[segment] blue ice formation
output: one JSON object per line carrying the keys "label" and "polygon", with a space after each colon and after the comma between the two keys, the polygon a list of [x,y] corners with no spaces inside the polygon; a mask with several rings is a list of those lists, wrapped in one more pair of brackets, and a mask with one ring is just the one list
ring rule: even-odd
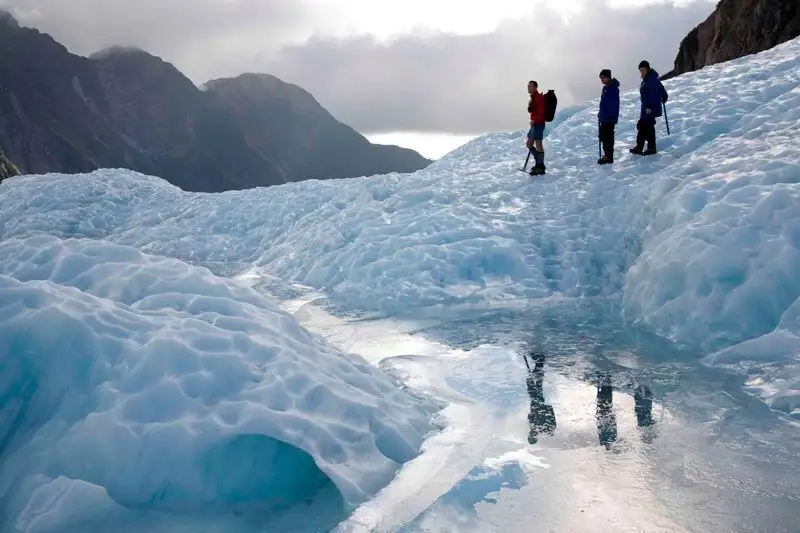
{"label": "blue ice formation", "polygon": [[79,480],[105,489],[114,502],[127,508],[193,511],[258,504],[260,510],[280,509],[312,496],[332,481],[347,504],[358,504],[389,481],[399,465],[414,457],[430,427],[430,407],[402,391],[381,372],[355,354],[345,354],[299,326],[295,319],[256,291],[176,259],[146,255],[135,248],[98,239],[63,238],[42,234],[0,240],[0,402],[0,501],[9,499],[35,475]]}
{"label": "blue ice formation", "polygon": [[[777,409],[796,410],[800,389],[800,183],[800,37],[767,51],[668,80],[670,136],[659,122],[659,155],[643,158],[627,155],[639,106],[635,87],[624,88],[615,165],[596,166],[596,101],[566,109],[547,130],[548,176],[534,179],[516,170],[524,159],[524,131],[480,136],[419,172],[327,181],[307,181],[263,189],[210,194],[186,193],[158,178],[113,168],[78,176],[19,176],[0,184],[0,400],[0,498],[24,479],[69,477],[106,489],[110,497],[128,507],[199,508],[214,502],[283,498],[288,505],[330,478],[347,501],[363,501],[385,484],[399,464],[415,455],[429,427],[430,408],[395,387],[386,377],[354,355],[345,355],[303,329],[263,294],[224,278],[224,272],[251,269],[323,291],[342,308],[411,317],[468,307],[503,307],[550,297],[618,299],[628,320],[706,353],[709,362],[751,368],[751,388]],[[248,454],[268,459],[262,480],[237,478],[206,466]],[[303,475],[297,483],[285,467]]]}

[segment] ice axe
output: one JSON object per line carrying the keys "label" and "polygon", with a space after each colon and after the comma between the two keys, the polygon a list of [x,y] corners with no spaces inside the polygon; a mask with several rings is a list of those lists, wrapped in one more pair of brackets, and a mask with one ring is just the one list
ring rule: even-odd
{"label": "ice axe", "polygon": [[600,137],[600,130],[601,124],[599,120],[598,122],[598,157],[602,159],[602,150],[601,152],[602,141]]}
{"label": "ice axe", "polygon": [[665,120],[666,128],[668,135],[670,135],[670,131],[667,113],[665,102],[662,102],[662,106]]}
{"label": "ice axe", "polygon": [[525,162],[522,168],[517,169],[522,172],[526,172],[527,165],[531,154],[531,150],[529,148],[526,158]]}

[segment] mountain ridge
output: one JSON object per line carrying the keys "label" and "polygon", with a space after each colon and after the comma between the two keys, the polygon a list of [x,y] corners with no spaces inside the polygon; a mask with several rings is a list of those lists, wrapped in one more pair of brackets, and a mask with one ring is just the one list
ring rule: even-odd
{"label": "mountain ridge", "polygon": [[[199,87],[171,63],[138,47],[112,46],[85,57],[73,54],[47,33],[21,26],[8,11],[0,14],[0,147],[23,173],[74,173],[118,167],[161,176],[183,189],[200,192],[217,192],[306,180],[351,177],[363,175],[414,171],[426,167],[431,161],[412,150],[390,145],[373,144],[351,127],[337,120],[306,90],[269,74],[249,73],[230,78],[218,78]],[[283,127],[298,131],[288,134]]]}

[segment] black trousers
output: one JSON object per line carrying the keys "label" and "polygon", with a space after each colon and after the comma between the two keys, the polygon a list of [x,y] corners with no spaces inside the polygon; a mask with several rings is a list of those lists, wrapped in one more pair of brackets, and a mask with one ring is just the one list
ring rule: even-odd
{"label": "black trousers", "polygon": [[613,159],[615,138],[615,123],[603,122],[599,126],[599,139],[602,144],[603,153],[607,158]]}
{"label": "black trousers", "polygon": [[645,142],[647,143],[647,149],[656,150],[656,134],[655,129],[656,119],[653,117],[641,118],[637,123],[637,130],[638,130],[636,143],[636,147],[641,150],[644,146]]}

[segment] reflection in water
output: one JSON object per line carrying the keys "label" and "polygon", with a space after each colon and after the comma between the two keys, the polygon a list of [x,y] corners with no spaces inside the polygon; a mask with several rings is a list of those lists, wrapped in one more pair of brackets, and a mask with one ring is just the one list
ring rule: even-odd
{"label": "reflection in water", "polygon": [[653,403],[651,390],[645,385],[639,385],[634,392],[635,410],[638,428],[641,430],[641,438],[644,443],[652,443],[655,438],[655,432],[650,429],[656,424],[652,414]]}
{"label": "reflection in water", "polygon": [[[543,433],[554,436],[557,424],[553,406],[545,402],[543,391],[544,365],[546,357],[543,351],[536,350],[523,358],[528,369],[528,375],[526,381],[527,389],[530,399],[530,410],[528,416],[529,427],[528,442],[532,444],[538,443],[538,436]],[[613,404],[613,387],[611,374],[606,371],[598,374],[595,418],[599,443],[609,450],[618,437],[618,426]],[[634,389],[634,409],[638,427],[641,431],[641,439],[648,444],[655,438],[655,433],[648,430],[656,424],[652,414],[653,403],[651,390],[647,385],[641,384]]]}
{"label": "reflection in water", "polygon": [[[596,418],[598,437],[601,445],[608,450],[617,439],[617,425],[616,418],[613,408],[613,388],[610,374],[606,371],[599,374],[597,393]],[[640,384],[634,391],[634,407],[638,428],[642,430],[641,437],[645,443],[651,443],[655,437],[654,432],[646,431],[655,424],[652,414],[652,393],[648,385]]]}
{"label": "reflection in water", "polygon": [[538,440],[538,434],[543,433],[554,435],[557,424],[554,410],[552,405],[545,403],[543,392],[543,385],[545,353],[538,351],[530,354],[531,361],[535,364],[532,369],[528,364],[527,357],[525,360],[529,370],[526,381],[528,393],[530,397],[530,411],[528,416],[529,428],[528,443],[535,444]]}
{"label": "reflection in water", "polygon": [[617,437],[617,428],[616,417],[613,408],[613,389],[611,381],[611,376],[607,373],[600,373],[597,391],[596,421],[597,425],[598,437],[601,445],[609,449],[612,443],[616,441]]}
{"label": "reflection in water", "polygon": [[644,428],[652,426],[655,422],[652,416],[652,394],[649,388],[645,385],[639,385],[634,392],[635,410],[638,428]]}

